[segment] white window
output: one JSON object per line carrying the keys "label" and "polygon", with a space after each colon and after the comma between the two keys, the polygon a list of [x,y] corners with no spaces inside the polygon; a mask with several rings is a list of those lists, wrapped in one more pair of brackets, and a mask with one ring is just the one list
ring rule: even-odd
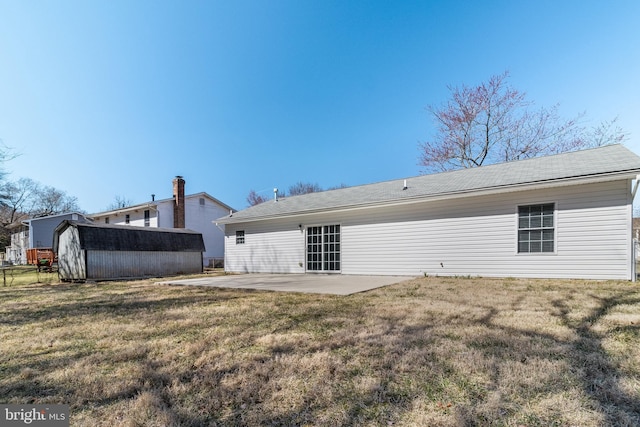
{"label": "white window", "polygon": [[244,244],[245,242],[245,234],[244,230],[239,230],[237,231],[236,232],[236,244]]}
{"label": "white window", "polygon": [[555,232],[554,215],[555,207],[552,202],[547,204],[542,204],[522,206],[518,206],[518,253],[553,253],[555,249]]}
{"label": "white window", "polygon": [[145,227],[149,227],[150,225],[150,210],[145,210],[144,213],[144,225]]}

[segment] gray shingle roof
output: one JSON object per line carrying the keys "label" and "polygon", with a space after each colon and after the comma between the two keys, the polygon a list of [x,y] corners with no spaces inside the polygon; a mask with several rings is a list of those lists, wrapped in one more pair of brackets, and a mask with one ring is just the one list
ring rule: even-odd
{"label": "gray shingle roof", "polygon": [[180,252],[204,252],[205,248],[202,234],[188,229],[172,229],[149,227],[139,227],[127,225],[114,225],[87,223],[69,220],[65,220],[59,224],[55,231],[54,238],[54,250],[57,251],[59,234],[63,232],[67,227],[74,227],[78,229],[79,235],[79,248],[86,250],[125,251]]}
{"label": "gray shingle roof", "polygon": [[506,189],[516,186],[525,186],[574,179],[583,179],[601,176],[624,174],[630,176],[640,173],[640,158],[622,145],[617,144],[592,149],[480,167],[407,178],[407,189],[403,191],[404,179],[395,180],[284,198],[277,201],[272,200],[243,210],[217,220],[221,224],[265,219],[283,216],[398,202],[464,194],[482,191]]}

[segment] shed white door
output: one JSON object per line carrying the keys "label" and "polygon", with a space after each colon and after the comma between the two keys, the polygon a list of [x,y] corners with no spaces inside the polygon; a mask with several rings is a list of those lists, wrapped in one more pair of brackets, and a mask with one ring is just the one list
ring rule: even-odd
{"label": "shed white door", "polygon": [[317,226],[307,227],[307,271],[322,272],[340,272],[341,268],[340,237],[340,225],[325,225]]}

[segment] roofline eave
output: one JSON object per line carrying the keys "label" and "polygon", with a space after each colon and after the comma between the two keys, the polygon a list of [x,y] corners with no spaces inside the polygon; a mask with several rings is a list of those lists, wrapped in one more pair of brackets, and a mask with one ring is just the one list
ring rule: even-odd
{"label": "roofline eave", "polygon": [[149,202],[151,203],[146,203],[132,206],[128,206],[123,208],[116,209],[109,211],[100,212],[88,215],[85,216],[92,218],[98,217],[98,218],[106,216],[115,215],[127,212],[133,212],[145,208],[149,208],[157,210],[157,202]]}
{"label": "roofline eave", "polygon": [[388,207],[419,203],[429,201],[435,201],[459,198],[469,196],[481,196],[505,193],[516,191],[531,190],[571,185],[585,184],[625,179],[635,179],[640,173],[640,169],[633,169],[602,174],[571,177],[514,184],[477,189],[463,190],[431,195],[422,195],[384,201],[378,201],[356,204],[304,210],[294,212],[243,218],[236,218],[229,216],[218,219],[212,222],[220,225],[292,218],[308,215],[315,215],[330,212],[343,212],[347,211],[380,207]]}

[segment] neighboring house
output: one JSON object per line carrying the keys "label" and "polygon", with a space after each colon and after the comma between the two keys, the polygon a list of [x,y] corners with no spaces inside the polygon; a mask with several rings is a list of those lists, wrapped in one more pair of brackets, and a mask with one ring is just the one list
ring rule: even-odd
{"label": "neighboring house", "polygon": [[21,221],[17,221],[7,226],[10,231],[10,246],[5,247],[5,262],[9,264],[26,264],[27,260],[27,251],[29,248],[29,227]]}
{"label": "neighboring house", "polygon": [[506,277],[636,279],[632,251],[632,203],[635,192],[634,181],[640,172],[640,157],[619,144],[594,149],[481,167],[315,193],[266,202],[221,218],[216,222],[225,226],[225,269],[231,272],[378,274],[385,275],[470,275]]}
{"label": "neighboring house", "polygon": [[204,242],[201,234],[190,230],[182,229],[169,229],[136,227],[100,224],[91,224],[74,221],[64,221],[55,229],[53,247],[58,256],[58,270],[61,280],[101,280],[148,277],[157,277],[178,274],[200,273],[203,269]]}
{"label": "neighboring house", "polygon": [[56,227],[64,220],[89,221],[82,213],[74,212],[29,219],[12,224],[11,245],[6,248],[6,261],[13,264],[27,264],[27,249],[38,248],[51,248],[53,243],[53,233]]}
{"label": "neighboring house", "polygon": [[140,227],[163,228],[184,228],[198,232],[202,234],[205,242],[205,250],[203,260],[205,266],[213,266],[215,261],[224,259],[224,232],[213,224],[215,219],[234,211],[232,208],[204,192],[191,195],[185,195],[185,180],[178,175],[173,181],[173,197],[169,199],[155,200],[145,203],[93,214],[89,216],[98,224],[127,225]]}

